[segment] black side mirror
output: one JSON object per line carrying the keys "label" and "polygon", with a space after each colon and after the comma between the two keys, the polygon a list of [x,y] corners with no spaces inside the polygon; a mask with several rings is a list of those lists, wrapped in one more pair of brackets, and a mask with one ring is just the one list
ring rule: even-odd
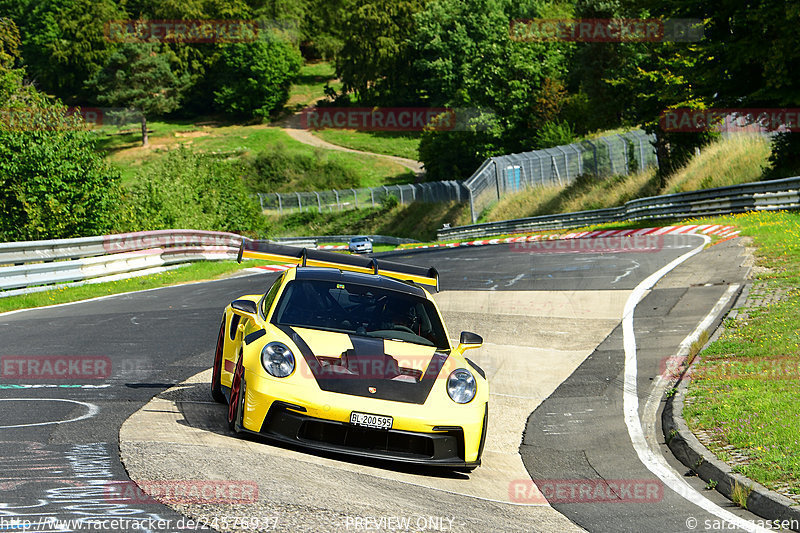
{"label": "black side mirror", "polygon": [[231,304],[231,308],[235,311],[241,312],[239,314],[255,315],[258,313],[257,304],[250,300],[236,299]]}
{"label": "black side mirror", "polygon": [[483,338],[475,333],[464,331],[460,333],[460,345],[464,345],[464,349],[475,348],[480,347],[483,343]]}

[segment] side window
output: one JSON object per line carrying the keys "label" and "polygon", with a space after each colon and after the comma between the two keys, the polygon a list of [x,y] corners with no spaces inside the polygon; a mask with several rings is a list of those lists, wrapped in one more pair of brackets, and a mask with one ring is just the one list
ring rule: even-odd
{"label": "side window", "polygon": [[282,285],[285,274],[282,274],[274,283],[266,295],[262,300],[261,305],[261,312],[262,316],[266,319],[267,314],[274,301],[279,290]]}

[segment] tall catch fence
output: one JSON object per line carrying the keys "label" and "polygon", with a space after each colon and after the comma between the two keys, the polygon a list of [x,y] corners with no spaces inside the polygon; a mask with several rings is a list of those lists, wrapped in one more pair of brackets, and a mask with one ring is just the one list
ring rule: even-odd
{"label": "tall catch fence", "polygon": [[498,156],[487,159],[470,178],[464,181],[445,181],[321,191],[278,193],[257,193],[262,211],[275,211],[280,213],[297,210],[339,211],[380,205],[387,197],[392,196],[402,205],[418,201],[434,203],[469,201],[473,224],[484,209],[507,194],[513,194],[529,187],[549,185],[566,186],[579,175],[588,174],[600,177],[634,172],[658,165],[653,143],[654,137],[638,129],[625,133],[606,136],[541,150]]}
{"label": "tall catch fence", "polygon": [[320,212],[337,211],[367,207],[379,206],[387,197],[395,197],[400,204],[407,204],[417,201],[433,203],[448,202],[466,202],[470,194],[461,181],[440,181],[414,184],[391,185],[368,188],[358,188],[304,192],[276,193],[257,193],[262,211],[270,210],[280,212],[299,210],[316,210]]}
{"label": "tall catch fence", "polygon": [[637,172],[658,164],[653,144],[654,138],[640,129],[624,133],[601,137],[546,149],[488,158],[464,184],[470,192],[470,205],[472,220],[474,224],[483,210],[491,204],[506,195],[518,192],[528,187],[549,185],[564,186],[570,184],[578,175],[589,174],[599,177]]}

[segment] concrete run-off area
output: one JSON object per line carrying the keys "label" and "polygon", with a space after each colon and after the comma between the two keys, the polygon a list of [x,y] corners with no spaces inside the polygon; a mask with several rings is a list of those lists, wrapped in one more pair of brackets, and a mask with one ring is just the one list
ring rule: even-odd
{"label": "concrete run-off area", "polygon": [[[211,403],[209,393],[210,369],[159,395],[126,421],[120,432],[120,452],[132,480],[172,480],[204,478],[226,480],[258,480],[258,502],[236,505],[171,503],[171,507],[194,518],[222,515],[255,516],[277,515],[278,530],[340,531],[367,524],[390,526],[388,521],[406,519],[420,531],[439,523],[453,531],[518,531],[523,523],[526,530],[571,531],[581,530],[549,506],[533,484],[526,492],[525,504],[513,493],[518,484],[531,482],[519,452],[526,421],[531,412],[563,382],[619,323],[629,290],[601,291],[440,292],[436,297],[453,337],[461,330],[479,331],[485,338],[484,347],[470,355],[485,370],[491,386],[490,421],[482,466],[469,475],[315,454],[233,436],[225,422],[225,407]],[[426,527],[414,524],[425,516]]]}

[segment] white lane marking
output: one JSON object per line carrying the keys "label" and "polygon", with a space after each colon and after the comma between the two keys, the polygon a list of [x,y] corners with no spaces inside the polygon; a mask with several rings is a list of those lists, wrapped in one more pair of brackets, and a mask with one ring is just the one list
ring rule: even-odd
{"label": "white lane marking", "polygon": [[703,244],[679,257],[648,277],[635,288],[626,302],[623,318],[623,338],[625,358],[625,385],[623,391],[623,408],[625,421],[632,444],[641,462],[667,486],[683,498],[721,519],[749,532],[767,532],[768,530],[737,516],[713,503],[696,491],[669,467],[665,465],[665,460],[657,456],[649,447],[644,436],[643,428],[639,415],[639,402],[637,388],[637,373],[636,342],[633,325],[633,317],[636,306],[647,291],[669,272],[693,256],[701,252],[710,241],[710,236],[698,235],[704,240]]}
{"label": "white lane marking", "polygon": [[514,285],[517,281],[519,281],[524,278],[525,274],[520,274],[505,284],[506,288],[507,287]]}
{"label": "white lane marking", "polygon": [[633,266],[628,268],[624,273],[617,276],[610,284],[614,284],[618,282],[622,279],[628,276],[636,269],[640,267],[640,263],[634,260],[630,260],[633,264]]}
{"label": "white lane marking", "polygon": [[36,423],[0,426],[0,429],[5,429],[48,425],[55,424],[62,424],[79,421],[93,417],[99,412],[99,407],[93,404],[74,400],[64,399],[34,398],[14,398],[10,399],[6,398],[2,398],[0,401],[8,401],[12,402],[17,401],[24,401],[63,402],[81,405],[87,408],[87,413],[71,419]]}

